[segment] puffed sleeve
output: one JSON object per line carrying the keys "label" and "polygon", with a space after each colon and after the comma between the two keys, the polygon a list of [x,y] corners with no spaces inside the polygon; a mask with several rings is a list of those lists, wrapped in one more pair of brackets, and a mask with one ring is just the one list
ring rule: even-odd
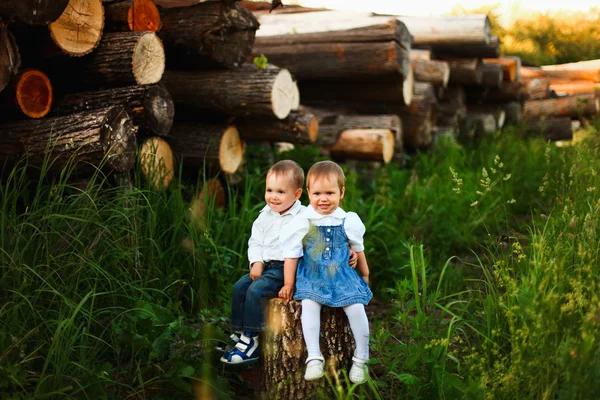
{"label": "puffed sleeve", "polygon": [[301,211],[287,224],[281,228],[280,237],[280,244],[282,251],[283,258],[299,258],[303,256],[303,239],[309,231],[309,221]]}
{"label": "puffed sleeve", "polygon": [[349,240],[350,245],[354,251],[359,252],[364,251],[364,236],[366,229],[360,218],[356,213],[352,212],[348,212],[345,219],[344,228],[347,236]]}
{"label": "puffed sleeve", "polygon": [[248,242],[248,256],[249,262],[250,268],[253,263],[259,261],[263,262],[263,246],[265,235],[263,225],[264,225],[265,213],[261,213],[255,220],[252,226],[252,232]]}

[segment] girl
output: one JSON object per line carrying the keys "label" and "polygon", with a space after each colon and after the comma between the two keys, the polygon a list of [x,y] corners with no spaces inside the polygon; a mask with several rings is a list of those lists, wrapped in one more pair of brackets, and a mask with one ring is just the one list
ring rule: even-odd
{"label": "girl", "polygon": [[[363,236],[366,228],[356,213],[342,211],[339,205],[344,196],[345,188],[345,177],[343,171],[335,162],[323,161],[313,165],[307,174],[307,184],[310,206],[297,214],[280,236],[284,259],[284,285],[279,294],[280,298],[289,299],[302,300],[302,329],[308,353],[305,380],[313,380],[321,378],[324,374],[324,358],[321,353],[319,343],[321,306],[342,307],[347,315],[356,345],[352,367],[349,374],[350,380],[355,383],[364,383],[368,376],[367,364],[369,356],[369,326],[364,306],[371,300],[372,293],[368,285],[369,269],[364,253]],[[348,263],[349,245],[359,255],[356,269],[351,268]]]}

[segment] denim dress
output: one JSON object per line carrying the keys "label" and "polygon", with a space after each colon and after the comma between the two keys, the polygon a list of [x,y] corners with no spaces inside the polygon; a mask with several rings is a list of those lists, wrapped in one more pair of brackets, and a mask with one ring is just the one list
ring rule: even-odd
{"label": "denim dress", "polygon": [[372,293],[368,285],[349,264],[350,249],[347,235],[343,224],[338,226],[319,226],[311,225],[310,229],[303,242],[304,252],[302,257],[299,261],[296,274],[296,282],[294,300],[310,299],[327,306],[336,307],[342,307],[357,303],[368,304],[372,297]]}

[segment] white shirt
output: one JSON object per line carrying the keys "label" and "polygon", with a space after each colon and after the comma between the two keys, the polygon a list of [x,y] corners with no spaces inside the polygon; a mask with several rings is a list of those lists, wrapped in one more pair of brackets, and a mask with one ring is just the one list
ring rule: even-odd
{"label": "white shirt", "polygon": [[253,263],[259,261],[264,262],[276,260],[284,261],[280,244],[280,234],[283,225],[287,228],[288,223],[292,221],[297,214],[304,209],[299,200],[297,200],[290,209],[283,214],[274,211],[267,205],[261,210],[259,215],[253,224],[251,236],[248,242],[248,257],[251,267]]}
{"label": "white shirt", "polygon": [[311,224],[317,226],[338,226],[344,223],[344,229],[348,238],[350,246],[354,251],[359,252],[364,251],[364,244],[363,237],[366,229],[359,216],[353,212],[346,212],[338,206],[332,213],[327,215],[322,215],[316,212],[312,206],[309,206],[296,215],[281,233],[280,238],[284,258],[298,258],[303,256],[303,239],[309,231]]}

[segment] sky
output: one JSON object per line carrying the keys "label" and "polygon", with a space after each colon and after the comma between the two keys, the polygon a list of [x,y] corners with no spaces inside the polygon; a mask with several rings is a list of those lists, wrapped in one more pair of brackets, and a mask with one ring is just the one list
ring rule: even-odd
{"label": "sky", "polygon": [[464,0],[460,1],[448,0],[413,0],[409,1],[403,0],[290,0],[288,4],[294,3],[309,7],[325,7],[333,9],[352,11],[365,11],[394,14],[427,16],[432,15],[439,15],[450,12],[455,6],[459,5],[467,9],[477,8],[486,5],[500,4],[498,10],[501,15],[501,24],[509,23],[515,16],[521,17],[529,11],[553,12],[561,10],[574,11],[587,11],[593,7],[600,7],[600,0],[570,0],[566,1],[546,0],[506,1]]}

